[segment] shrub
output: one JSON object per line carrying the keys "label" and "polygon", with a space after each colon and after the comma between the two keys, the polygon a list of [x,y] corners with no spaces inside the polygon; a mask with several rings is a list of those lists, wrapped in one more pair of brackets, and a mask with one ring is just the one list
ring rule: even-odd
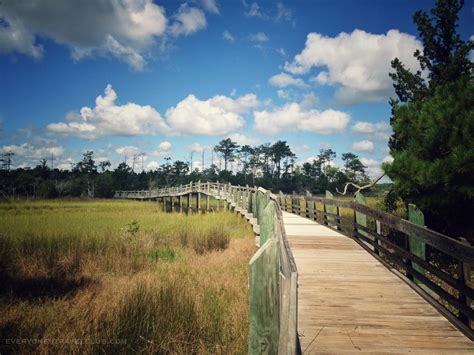
{"label": "shrub", "polygon": [[149,254],[149,258],[153,261],[163,260],[164,261],[169,261],[169,262],[174,260],[176,256],[176,254],[175,250],[169,247],[165,247],[163,248],[159,248],[152,250]]}
{"label": "shrub", "polygon": [[208,231],[204,233],[200,234],[193,239],[193,248],[197,254],[203,254],[209,251],[217,251],[226,249],[229,245],[230,239],[229,233],[222,227],[213,227]]}

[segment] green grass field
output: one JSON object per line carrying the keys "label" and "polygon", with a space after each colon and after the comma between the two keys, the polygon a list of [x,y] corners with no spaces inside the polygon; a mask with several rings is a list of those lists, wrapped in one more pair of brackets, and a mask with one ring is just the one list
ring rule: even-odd
{"label": "green grass field", "polygon": [[247,349],[248,314],[247,297],[247,264],[255,250],[251,227],[235,214],[223,212],[189,216],[163,213],[156,202],[56,200],[48,201],[0,203],[0,313],[0,353],[102,353],[106,352],[205,353],[244,353]]}

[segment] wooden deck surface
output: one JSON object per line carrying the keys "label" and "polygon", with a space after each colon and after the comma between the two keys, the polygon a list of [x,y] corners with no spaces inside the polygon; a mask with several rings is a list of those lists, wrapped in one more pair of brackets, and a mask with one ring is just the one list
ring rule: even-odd
{"label": "wooden deck surface", "polygon": [[399,278],[351,239],[328,228],[304,218],[284,212],[284,223],[290,245],[293,252],[299,273],[298,304],[298,331],[300,335],[301,348],[304,354],[387,353],[452,354],[465,353],[474,353],[474,344],[458,330],[434,308]]}

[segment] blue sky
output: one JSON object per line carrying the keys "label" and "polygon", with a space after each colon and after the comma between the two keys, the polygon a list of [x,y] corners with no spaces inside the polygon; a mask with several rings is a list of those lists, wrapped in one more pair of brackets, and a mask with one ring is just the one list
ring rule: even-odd
{"label": "blue sky", "polygon": [[[194,0],[190,1],[106,0],[91,2],[40,0],[3,0],[0,8],[0,151],[14,151],[14,166],[35,166],[42,159],[55,155],[55,165],[66,169],[86,150],[94,150],[98,160],[108,159],[115,165],[126,158],[130,164],[133,154],[144,152],[144,168],[154,169],[169,155],[172,159],[189,160],[192,150],[197,168],[204,150],[206,166],[211,162],[209,147],[228,136],[242,144],[259,144],[280,139],[288,141],[302,163],[316,155],[321,147],[331,147],[340,155],[348,150],[357,153],[369,167],[370,174],[377,175],[381,161],[388,160],[387,140],[390,134],[388,98],[393,95],[388,72],[391,58],[398,56],[409,68],[418,69],[412,52],[421,46],[411,15],[418,9],[430,10],[435,1],[309,1]],[[473,35],[474,6],[472,1],[467,1],[460,15],[460,32],[465,40]]]}

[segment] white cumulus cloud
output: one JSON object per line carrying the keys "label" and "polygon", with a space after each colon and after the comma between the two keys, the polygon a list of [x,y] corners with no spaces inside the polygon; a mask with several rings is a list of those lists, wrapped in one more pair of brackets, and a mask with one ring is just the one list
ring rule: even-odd
{"label": "white cumulus cloud", "polygon": [[10,152],[14,154],[14,156],[23,158],[28,159],[50,159],[52,154],[55,157],[61,157],[64,153],[64,148],[61,146],[43,147],[35,146],[29,143],[25,143],[18,145],[14,144],[10,145],[5,145],[0,148],[0,153],[8,153]]}
{"label": "white cumulus cloud", "polygon": [[164,141],[159,144],[159,149],[165,151],[169,151],[171,149],[172,145],[169,141]]}
{"label": "white cumulus cloud", "polygon": [[256,145],[262,142],[261,141],[261,140],[255,137],[250,136],[240,133],[234,133],[228,136],[233,141],[237,142],[240,145]]}
{"label": "white cumulus cloud", "polygon": [[166,157],[171,156],[171,151],[172,145],[173,144],[168,141],[164,141],[159,144],[157,149],[153,150],[150,154],[150,155],[160,157]]}
{"label": "white cumulus cloud", "polygon": [[218,5],[216,1],[214,0],[202,0],[200,1],[202,6],[206,11],[211,13],[214,14],[218,14],[220,13]]}
{"label": "white cumulus cloud", "polygon": [[351,147],[351,148],[356,151],[363,152],[373,152],[375,149],[374,144],[372,141],[366,140],[362,140],[364,141],[354,142]]}
{"label": "white cumulus cloud", "polygon": [[350,117],[347,113],[330,109],[323,111],[313,109],[307,110],[297,103],[289,103],[270,111],[265,110],[254,112],[254,127],[262,133],[271,134],[275,134],[283,130],[290,131],[304,131],[315,132],[323,134],[330,134],[339,133],[343,131],[350,121]]}
{"label": "white cumulus cloud", "polygon": [[170,31],[172,35],[177,36],[183,35],[186,36],[205,28],[207,24],[206,18],[204,12],[200,9],[193,7],[189,6],[186,2],[180,5],[177,13],[174,16],[174,21],[170,27]]}
{"label": "white cumulus cloud", "polygon": [[128,157],[131,157],[140,152],[140,150],[138,147],[134,146],[123,146],[115,149],[115,152],[120,155]]}
{"label": "white cumulus cloud", "polygon": [[38,37],[47,37],[58,43],[69,47],[73,56],[76,60],[93,55],[112,55],[119,58],[137,70],[141,70],[145,64],[144,55],[149,47],[154,43],[155,38],[164,34],[167,26],[167,19],[163,8],[155,4],[152,0],[128,1],[104,0],[100,1],[50,0],[32,0],[28,1],[6,1],[0,7],[0,15],[8,25],[0,27],[0,52],[9,52],[16,51],[37,58],[41,57],[43,53],[43,47],[37,43]]}
{"label": "white cumulus cloud", "polygon": [[146,166],[146,170],[151,171],[157,170],[159,168],[160,164],[158,162],[154,161],[149,161],[151,162],[148,162]]}
{"label": "white cumulus cloud", "polygon": [[352,132],[360,134],[365,134],[375,139],[384,141],[388,140],[391,133],[391,128],[389,124],[383,121],[374,123],[362,121],[357,121],[352,127]]}
{"label": "white cumulus cloud", "polygon": [[207,150],[209,150],[209,147],[196,142],[192,144],[188,147],[188,148],[190,152],[201,153]]}
{"label": "white cumulus cloud", "polygon": [[367,166],[367,171],[369,176],[373,178],[380,176],[382,173],[381,162],[375,159],[362,157],[360,160],[363,165]]}
{"label": "white cumulus cloud", "polygon": [[116,105],[117,95],[111,85],[107,85],[103,96],[96,97],[96,106],[93,108],[87,107],[83,107],[79,113],[73,112],[68,114],[65,122],[52,123],[47,125],[47,129],[51,132],[68,135],[72,135],[88,139],[94,139],[106,135],[127,136],[131,136],[143,134],[156,134],[170,131],[159,113],[152,107],[147,105],[143,106],[133,103],[129,103],[122,105]]}
{"label": "white cumulus cloud", "polygon": [[421,44],[414,36],[394,30],[390,30],[385,34],[373,34],[357,29],[350,33],[341,33],[335,37],[330,37],[317,33],[308,34],[305,47],[302,52],[295,56],[293,62],[285,64],[285,70],[293,74],[302,74],[307,73],[313,68],[321,69],[314,80],[322,85],[339,85],[336,96],[340,101],[347,102],[370,101],[384,98],[392,92],[392,82],[388,75],[391,70],[390,62],[397,56],[407,67],[413,70],[419,70],[418,61],[412,56],[416,49],[421,49]]}
{"label": "white cumulus cloud", "polygon": [[274,86],[281,88],[283,88],[289,86],[305,87],[307,86],[302,78],[295,78],[292,76],[286,73],[281,73],[273,76],[269,79],[269,83]]}
{"label": "white cumulus cloud", "polygon": [[245,122],[241,114],[251,109],[256,107],[260,104],[255,94],[248,94],[234,99],[220,95],[204,101],[197,98],[193,95],[188,96],[174,107],[167,110],[166,115],[166,120],[171,129],[175,132],[193,135],[197,134],[204,135],[225,135],[243,126]]}

